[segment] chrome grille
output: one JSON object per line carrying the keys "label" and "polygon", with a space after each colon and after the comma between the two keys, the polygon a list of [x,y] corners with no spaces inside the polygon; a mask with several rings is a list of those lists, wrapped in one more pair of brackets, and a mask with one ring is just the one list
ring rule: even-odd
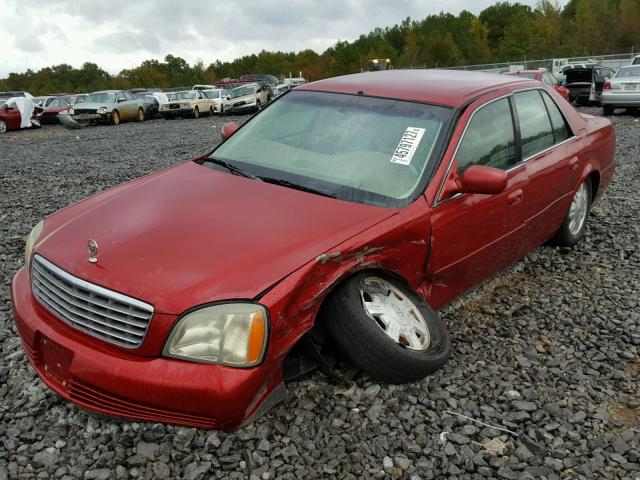
{"label": "chrome grille", "polygon": [[108,342],[130,348],[137,348],[143,341],[153,314],[153,307],[138,300],[87,282],[71,275],[40,256],[35,254],[32,265],[31,276],[34,295],[41,304],[60,319],[75,328]]}

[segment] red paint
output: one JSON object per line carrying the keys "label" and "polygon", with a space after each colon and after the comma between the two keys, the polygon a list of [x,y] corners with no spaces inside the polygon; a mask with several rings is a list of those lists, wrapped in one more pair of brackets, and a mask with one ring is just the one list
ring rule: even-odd
{"label": "red paint", "polygon": [[[403,209],[390,209],[340,201],[217,171],[189,162],[105,191],[50,216],[34,250],[61,268],[82,279],[154,304],[155,312],[146,339],[139,349],[130,350],[111,345],[67,326],[45,310],[32,296],[29,274],[23,267],[13,279],[12,293],[14,313],[23,344],[38,374],[60,395],[87,408],[115,416],[229,430],[247,420],[282,381],[282,361],[301,336],[312,327],[324,297],[339,283],[360,269],[384,269],[402,278],[436,308],[518,259],[551,236],[563,219],[574,191],[587,175],[599,176],[598,196],[608,185],[614,170],[615,133],[608,120],[579,114],[557,94],[551,91],[576,137],[504,173],[485,168],[467,169],[467,177],[460,178],[453,156],[470,116],[488,101],[522,88],[539,88],[540,83],[503,76],[440,71],[395,71],[340,77],[310,84],[298,88],[344,92],[356,89],[366,93],[461,107],[469,102],[461,112],[441,161],[423,195]],[[243,369],[201,364],[161,357],[163,345],[178,316],[196,306],[213,301],[256,299],[269,310],[270,328],[268,351],[261,366]],[[87,262],[86,242],[93,237],[100,245],[99,263]],[[43,367],[55,359],[61,366],[52,372]],[[51,352],[42,342],[42,338],[54,343]]]}
{"label": "red paint", "polygon": [[[552,88],[562,96],[565,100],[569,100],[569,90],[562,85],[558,84],[551,85],[548,83],[544,82],[543,78],[544,70],[520,70],[522,71],[511,72],[505,73],[508,75],[524,76],[525,75],[535,75],[535,80],[542,82],[550,88]],[[553,75],[549,72],[546,72],[550,75]]]}
{"label": "red paint", "polygon": [[21,116],[20,112],[17,108],[8,106],[6,103],[0,107],[0,120],[5,121],[8,130],[15,130],[20,129],[21,121]]}
{"label": "red paint", "polygon": [[225,140],[238,130],[240,127],[237,123],[233,122],[228,122],[224,124],[222,128],[221,135],[222,140]]}

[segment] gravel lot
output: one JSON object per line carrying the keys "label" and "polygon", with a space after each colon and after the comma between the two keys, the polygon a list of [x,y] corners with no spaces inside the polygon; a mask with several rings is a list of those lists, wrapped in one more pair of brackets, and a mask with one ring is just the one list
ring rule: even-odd
{"label": "gravel lot", "polygon": [[[95,416],[57,398],[34,374],[20,348],[10,308],[9,281],[22,262],[24,238],[38,220],[64,206],[103,189],[184,160],[207,150],[220,136],[220,118],[133,123],[71,131],[58,126],[9,133],[0,137],[0,462],[0,478],[166,479],[235,478],[488,478],[640,478],[640,223],[640,164],[640,116],[616,115],[613,120],[618,134],[618,170],[607,194],[593,209],[587,239],[574,249],[542,247],[444,310],[443,314],[453,336],[454,354],[445,369],[418,383],[402,386],[378,385],[362,374],[345,383],[332,382],[320,373],[289,386],[289,400],[255,423],[232,434],[118,420]],[[460,414],[506,430],[486,426],[454,414]]]}

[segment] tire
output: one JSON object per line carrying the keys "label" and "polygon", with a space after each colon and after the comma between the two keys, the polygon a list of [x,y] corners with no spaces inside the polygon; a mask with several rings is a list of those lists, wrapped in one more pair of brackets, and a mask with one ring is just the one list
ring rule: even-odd
{"label": "tire", "polygon": [[200,113],[198,107],[195,107],[194,111],[192,116],[193,116],[194,119],[198,119],[200,115]]}
{"label": "tire", "polygon": [[592,185],[591,180],[587,177],[580,185],[574,194],[569,210],[561,226],[552,239],[551,243],[558,246],[567,247],[571,247],[577,244],[584,237],[587,227],[588,219],[592,202]]}
{"label": "tire", "polygon": [[211,106],[209,112],[209,116],[213,117],[214,115],[214,108],[215,107]]}
{"label": "tire", "polygon": [[260,100],[257,100],[256,103],[256,110],[259,111],[262,109],[262,108]]}
{"label": "tire", "polygon": [[[446,327],[435,311],[410,288],[389,275],[377,272],[362,272],[353,276],[331,294],[323,307],[320,320],[326,322],[328,332],[339,348],[350,360],[373,378],[389,383],[399,384],[418,380],[442,367],[448,359],[451,349],[451,341]],[[385,320],[398,326],[398,338],[394,339],[383,327]],[[376,314],[371,312],[376,302],[380,305],[385,302],[388,313]],[[402,335],[411,330],[415,332],[412,341],[406,340],[411,337]],[[401,305],[411,306],[400,316]],[[423,331],[417,336],[417,327]],[[375,297],[369,295],[373,288]],[[418,320],[418,315],[423,321]]]}
{"label": "tire", "polygon": [[614,107],[610,105],[603,105],[603,115],[606,116],[610,116],[614,114]]}
{"label": "tire", "polygon": [[120,123],[120,116],[118,111],[116,110],[114,110],[111,115],[111,124],[114,125],[119,125]]}
{"label": "tire", "polygon": [[219,115],[221,116],[225,114],[224,104],[221,104],[220,111],[219,110]]}
{"label": "tire", "polygon": [[7,125],[5,121],[1,120],[0,121],[0,134],[5,133],[6,133],[7,129]]}
{"label": "tire", "polygon": [[143,122],[145,119],[145,114],[143,109],[141,108],[139,108],[137,113],[136,120],[138,122]]}

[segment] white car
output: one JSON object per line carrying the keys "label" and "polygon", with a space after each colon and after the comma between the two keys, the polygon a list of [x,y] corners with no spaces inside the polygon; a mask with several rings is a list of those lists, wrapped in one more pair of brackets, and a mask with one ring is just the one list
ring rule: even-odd
{"label": "white car", "polygon": [[230,96],[228,102],[227,111],[232,112],[238,112],[250,110],[261,110],[263,106],[267,104],[268,100],[268,94],[266,89],[257,83],[251,83],[234,88],[229,91]]}
{"label": "white car", "polygon": [[228,99],[230,95],[229,91],[225,89],[217,89],[213,88],[215,89],[201,90],[209,99],[213,100],[216,106],[216,112],[221,115],[225,113],[228,108],[229,101]]}

